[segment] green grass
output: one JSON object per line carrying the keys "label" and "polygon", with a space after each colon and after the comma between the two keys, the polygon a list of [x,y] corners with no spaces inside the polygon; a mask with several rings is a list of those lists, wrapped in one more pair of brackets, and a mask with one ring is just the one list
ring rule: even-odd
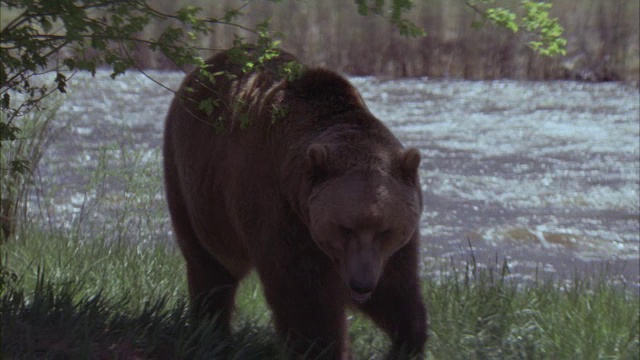
{"label": "green grass", "polygon": [[[270,325],[270,314],[255,276],[246,280],[238,293],[234,336],[224,339],[212,329],[212,323],[207,321],[195,322],[189,318],[183,262],[178,250],[170,245],[142,246],[98,241],[81,242],[64,235],[32,232],[22,239],[2,245],[2,358],[92,359],[97,358],[131,359],[200,359],[204,358],[247,359],[282,358],[283,351]],[[519,285],[508,281],[506,264],[490,269],[479,269],[470,264],[467,269],[458,269],[455,276],[424,280],[425,298],[430,310],[431,333],[427,353],[430,359],[637,359],[640,355],[639,329],[640,301],[638,295],[596,279],[575,279],[569,287],[547,282]],[[382,359],[389,344],[383,334],[367,320],[354,313],[351,317],[351,335],[355,359]]]}

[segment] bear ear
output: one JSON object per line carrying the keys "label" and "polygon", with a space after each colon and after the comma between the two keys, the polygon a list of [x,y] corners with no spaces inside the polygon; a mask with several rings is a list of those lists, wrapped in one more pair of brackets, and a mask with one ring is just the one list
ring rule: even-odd
{"label": "bear ear", "polygon": [[421,155],[418,149],[412,147],[404,151],[400,156],[400,160],[399,165],[401,174],[403,178],[412,182],[417,182],[418,170],[421,160]]}
{"label": "bear ear", "polygon": [[328,161],[329,156],[327,146],[320,144],[315,143],[309,146],[307,150],[307,160],[308,164],[311,174],[313,180],[315,181],[325,177],[328,171]]}

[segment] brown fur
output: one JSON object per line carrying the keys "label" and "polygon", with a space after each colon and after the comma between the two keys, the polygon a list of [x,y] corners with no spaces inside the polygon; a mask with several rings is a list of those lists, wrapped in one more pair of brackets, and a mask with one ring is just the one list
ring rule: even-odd
{"label": "brown fur", "polygon": [[[426,338],[426,311],[422,301],[417,271],[419,237],[418,226],[422,203],[417,170],[421,157],[416,149],[405,149],[386,127],[369,112],[359,94],[346,79],[328,70],[307,68],[298,80],[287,81],[278,76],[278,66],[295,59],[286,52],[259,71],[244,75],[228,53],[222,53],[209,60],[210,72],[225,71],[235,76],[217,76],[214,84],[193,74],[187,77],[173,102],[166,121],[164,152],[165,181],[170,213],[177,240],[186,261],[190,295],[196,308],[208,314],[218,314],[220,325],[228,332],[235,292],[239,281],[255,267],[263,284],[266,298],[274,314],[276,328],[294,352],[316,354],[326,348],[330,358],[349,358],[345,308],[352,305],[370,316],[393,339],[394,351],[403,348],[412,354],[422,353]],[[211,114],[198,110],[198,104],[209,97],[220,101]],[[287,110],[284,117],[274,119],[271,112],[276,108]],[[216,132],[211,124],[224,121],[223,132]]]}

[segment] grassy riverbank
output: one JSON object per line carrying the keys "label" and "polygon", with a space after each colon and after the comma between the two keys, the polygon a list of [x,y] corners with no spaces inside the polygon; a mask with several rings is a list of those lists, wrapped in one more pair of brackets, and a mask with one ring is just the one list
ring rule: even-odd
{"label": "grassy riverbank", "polygon": [[[269,322],[270,315],[255,276],[244,282],[237,298],[236,332],[232,339],[225,342],[216,336],[209,323],[194,325],[189,322],[183,264],[179,252],[172,245],[144,246],[77,239],[64,234],[40,233],[31,231],[13,242],[2,245],[2,357],[6,359],[19,358],[89,358],[152,359],[209,358],[215,355],[231,359],[279,358],[281,351]],[[498,265],[492,269],[479,269],[470,264],[467,269],[458,269],[455,277],[425,279],[424,289],[431,316],[431,337],[428,349],[429,359],[480,359],[491,358],[514,359],[637,359],[640,354],[639,325],[640,300],[637,295],[593,278],[576,278],[570,286],[541,282],[526,285],[509,282],[507,265]],[[365,319],[352,315],[350,332],[356,359],[380,359],[389,345],[382,333]]]}

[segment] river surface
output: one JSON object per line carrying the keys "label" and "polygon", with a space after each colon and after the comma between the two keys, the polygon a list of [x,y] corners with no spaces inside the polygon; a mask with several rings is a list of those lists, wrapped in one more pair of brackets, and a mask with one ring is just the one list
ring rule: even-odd
{"label": "river surface", "polygon": [[[507,259],[514,278],[550,277],[563,281],[586,271],[605,273],[610,280],[639,289],[640,204],[640,95],[637,88],[618,83],[499,81],[451,81],[423,79],[388,80],[364,77],[352,79],[373,113],[386,123],[405,145],[418,147],[423,156],[420,172],[426,207],[421,222],[425,272],[435,276],[451,262],[463,264],[474,259],[480,266],[490,267]],[[170,241],[171,231],[164,201],[160,152],[164,118],[173,94],[137,72],[111,81],[107,72],[98,72],[95,78],[80,73],[69,81],[70,90],[56,116],[52,141],[38,168],[40,182],[32,199],[45,222],[80,232],[100,231],[104,234],[141,242]],[[150,72],[151,78],[175,90],[184,76],[180,73]]]}

